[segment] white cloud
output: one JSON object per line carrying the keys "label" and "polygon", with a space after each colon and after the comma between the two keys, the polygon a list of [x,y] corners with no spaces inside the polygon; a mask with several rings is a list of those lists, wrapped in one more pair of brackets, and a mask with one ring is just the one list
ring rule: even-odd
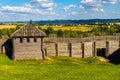
{"label": "white cloud", "polygon": [[49,11],[53,11],[53,8],[48,8],[47,10]]}
{"label": "white cloud", "polygon": [[104,9],[100,9],[101,12],[104,12]]}
{"label": "white cloud", "polygon": [[28,15],[26,14],[18,14],[20,13],[17,14],[13,12],[14,13],[9,13],[9,15],[14,15],[20,17],[26,17]]}
{"label": "white cloud", "polygon": [[116,15],[116,14],[119,15],[120,15],[120,11],[112,11],[112,13]]}
{"label": "white cloud", "polygon": [[42,8],[50,8],[56,6],[58,4],[56,4],[51,0],[32,0],[32,4],[33,3],[38,6]]}
{"label": "white cloud", "polygon": [[92,8],[93,11],[99,12],[99,9],[97,8]]}
{"label": "white cloud", "polygon": [[2,11],[1,13],[0,11],[0,15],[3,15]]}
{"label": "white cloud", "polygon": [[48,12],[48,14],[55,11],[53,11],[54,7],[56,7],[58,5],[51,0],[32,0],[30,4],[34,6],[34,8],[35,8],[39,9],[39,13],[43,14],[43,13],[47,14]]}
{"label": "white cloud", "polygon": [[80,5],[79,8],[84,9],[84,6]]}
{"label": "white cloud", "polygon": [[50,8],[48,7],[53,7],[54,5],[54,3],[42,3],[41,6],[43,7]]}
{"label": "white cloud", "polygon": [[0,11],[4,11],[6,13],[14,13],[23,15],[24,14],[31,14],[46,15],[52,15],[56,13],[53,11],[53,10],[56,5],[52,0],[32,0],[28,3],[23,4],[23,6],[12,6],[8,5],[4,6],[1,7]]}
{"label": "white cloud", "polygon": [[48,11],[46,11],[38,9],[33,9],[31,13],[36,14],[45,15],[51,13]]}
{"label": "white cloud", "polygon": [[48,10],[36,9],[29,8],[27,7],[22,7],[14,6],[10,6],[6,5],[8,6],[3,6],[2,9],[2,11],[12,13],[20,13],[24,14],[22,13],[33,14],[38,14],[43,15],[50,14],[52,12],[52,8],[48,8]]}
{"label": "white cloud", "polygon": [[71,12],[71,15],[75,16],[79,13],[76,12]]}
{"label": "white cloud", "polygon": [[56,16],[57,15],[59,15],[55,12],[51,12],[48,14]]}
{"label": "white cloud", "polygon": [[66,11],[70,9],[71,8],[76,8],[77,6],[72,4],[71,5],[65,6],[64,9]]}
{"label": "white cloud", "polygon": [[24,6],[30,8],[34,7],[30,4],[25,3]]}
{"label": "white cloud", "polygon": [[98,12],[104,12],[104,9],[96,8],[92,8],[93,11]]}
{"label": "white cloud", "polygon": [[86,3],[93,2],[95,0],[82,0],[81,3]]}
{"label": "white cloud", "polygon": [[8,6],[3,6],[2,9],[4,11],[17,12],[31,12],[33,10],[31,8],[25,7],[12,6],[6,5]]}
{"label": "white cloud", "polygon": [[0,20],[7,19],[9,16],[2,12],[0,12]]}
{"label": "white cloud", "polygon": [[91,10],[99,12],[102,11],[100,12],[104,12],[104,10],[102,9],[104,5],[109,4],[116,4],[118,0],[82,0],[80,3],[80,8],[84,8],[86,10]]}
{"label": "white cloud", "polygon": [[101,3],[106,4],[116,4],[117,2],[117,0],[101,0]]}
{"label": "white cloud", "polygon": [[118,0],[82,0],[81,3],[86,3],[84,4],[88,3],[87,4],[93,3],[91,4],[101,4],[99,5],[108,4],[113,4],[117,3]]}

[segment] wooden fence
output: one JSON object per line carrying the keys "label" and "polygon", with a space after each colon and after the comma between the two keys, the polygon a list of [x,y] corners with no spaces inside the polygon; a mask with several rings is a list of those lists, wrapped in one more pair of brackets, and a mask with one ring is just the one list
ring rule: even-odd
{"label": "wooden fence", "polygon": [[[102,56],[107,57],[111,54],[115,52],[118,48],[119,50],[120,44],[120,36],[96,36],[92,37],[78,38],[54,38],[56,37],[52,38],[45,38],[44,41],[44,47],[46,56],[62,56],[77,57],[82,57],[80,58],[89,57]],[[99,53],[99,50],[101,50],[101,55],[97,54]]]}
{"label": "wooden fence", "polygon": [[44,42],[47,43],[48,42],[49,43],[62,42],[70,42],[74,43],[79,42],[86,42],[97,41],[106,40],[104,41],[115,40],[120,40],[120,36],[118,35],[114,36],[116,35],[111,35],[113,36],[99,36],[85,37],[75,38],[61,37],[48,37],[44,38]]}
{"label": "wooden fence", "polygon": [[[102,56],[105,56],[106,57],[113,53],[118,49],[120,48],[120,36],[95,36],[91,37],[77,38],[60,38],[54,37],[55,38],[50,37],[52,38],[47,37],[49,38],[44,38],[44,43],[43,45],[45,56],[63,56],[76,57],[85,58],[83,57],[99,56],[99,50],[102,50],[101,54],[102,53],[101,57]],[[4,38],[0,39],[0,44],[2,49],[2,46],[8,38],[2,37]],[[2,50],[1,48],[2,53],[3,52],[5,52],[4,48],[2,52]],[[7,44],[9,45],[8,42]]]}

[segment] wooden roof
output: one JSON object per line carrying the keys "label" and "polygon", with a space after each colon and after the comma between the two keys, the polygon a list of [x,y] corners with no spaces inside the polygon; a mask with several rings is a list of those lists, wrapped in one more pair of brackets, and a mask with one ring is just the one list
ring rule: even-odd
{"label": "wooden roof", "polygon": [[14,32],[11,36],[13,38],[26,37],[44,37],[46,35],[42,30],[38,29],[31,24],[27,24],[25,25],[21,28]]}

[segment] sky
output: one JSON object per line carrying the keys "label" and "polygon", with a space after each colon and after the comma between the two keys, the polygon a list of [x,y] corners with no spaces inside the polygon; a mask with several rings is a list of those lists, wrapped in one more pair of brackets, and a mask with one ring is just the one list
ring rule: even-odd
{"label": "sky", "polygon": [[0,0],[0,22],[7,21],[27,21],[31,20],[35,21],[42,20],[68,20],[68,19],[72,20],[89,19],[113,19],[120,18],[120,0]]}

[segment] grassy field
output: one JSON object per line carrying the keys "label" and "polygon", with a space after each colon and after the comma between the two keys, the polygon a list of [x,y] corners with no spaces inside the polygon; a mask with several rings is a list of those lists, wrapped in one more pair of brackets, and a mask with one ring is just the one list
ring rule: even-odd
{"label": "grassy field", "polygon": [[[43,29],[48,29],[46,28],[51,27],[52,28],[56,31],[60,29],[64,31],[65,30],[79,31],[84,31],[82,32],[87,31],[88,31],[92,29],[92,27],[86,26],[39,26]],[[0,25],[0,29],[9,28],[16,28],[16,25]],[[36,27],[38,27],[37,25]]]}
{"label": "grassy field", "polygon": [[[84,31],[82,32],[89,31],[94,27],[86,26],[50,26],[52,28],[56,31],[60,29],[63,31],[66,30],[79,31]],[[43,29],[47,29],[49,26],[39,26]]]}
{"label": "grassy field", "polygon": [[120,80],[120,65],[115,65],[111,63],[107,62],[102,62],[100,61],[96,58],[91,58],[81,59],[77,58],[59,57],[50,57],[45,60],[30,60],[16,61],[12,61],[8,59],[5,55],[1,54],[0,55],[0,80]]}

